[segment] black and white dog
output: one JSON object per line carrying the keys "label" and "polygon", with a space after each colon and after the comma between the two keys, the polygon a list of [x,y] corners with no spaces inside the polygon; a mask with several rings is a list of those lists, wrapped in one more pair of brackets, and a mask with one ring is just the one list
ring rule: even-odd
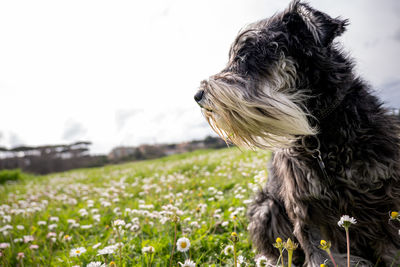
{"label": "black and white dog", "polygon": [[[379,261],[380,266],[390,266],[400,249],[399,225],[394,221],[389,221],[389,211],[400,211],[400,125],[397,119],[388,114],[366,84],[353,71],[353,62],[343,53],[334,39],[345,31],[347,21],[339,18],[333,18],[299,1],[293,1],[286,10],[270,18],[253,23],[240,31],[230,50],[228,64],[221,72],[202,82],[200,88],[195,97],[211,127],[224,138],[240,146],[274,149],[268,181],[263,190],[258,193],[248,211],[250,232],[253,242],[260,252],[275,262],[279,255],[278,250],[272,246],[277,237],[294,239],[300,245],[296,255],[295,263],[310,266],[319,266],[329,257],[319,246],[321,239],[332,241],[331,250],[340,266],[345,266],[346,242],[345,231],[336,224],[342,215],[347,214],[357,219],[357,223],[350,230],[352,265],[369,266]],[[399,259],[393,266],[400,266]]]}

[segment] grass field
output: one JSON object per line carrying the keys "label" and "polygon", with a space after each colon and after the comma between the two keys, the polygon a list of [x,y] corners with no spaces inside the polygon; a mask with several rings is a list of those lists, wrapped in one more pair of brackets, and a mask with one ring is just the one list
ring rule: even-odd
{"label": "grass field", "polygon": [[[214,151],[200,151],[148,161],[108,166],[100,168],[77,170],[45,176],[29,178],[19,182],[0,186],[0,266],[104,266],[159,266],[178,266],[189,258],[199,266],[234,266],[234,259],[242,261],[242,265],[255,266],[254,253],[248,240],[247,231],[246,207],[253,193],[266,179],[266,165],[270,153],[259,151],[241,151],[235,148]],[[238,241],[235,245],[235,258],[232,248],[232,232],[237,233]],[[179,238],[181,243],[175,246]],[[190,248],[186,252],[178,251]]]}

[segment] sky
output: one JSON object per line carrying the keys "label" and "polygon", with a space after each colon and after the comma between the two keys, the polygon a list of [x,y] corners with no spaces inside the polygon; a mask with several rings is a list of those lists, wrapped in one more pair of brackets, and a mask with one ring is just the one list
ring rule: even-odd
{"label": "sky", "polygon": [[[267,17],[287,7],[289,1],[277,0],[164,0],[130,1],[74,0],[64,1],[17,0],[0,1],[0,145],[9,148],[21,145],[37,145],[71,143],[80,140],[92,141],[91,153],[107,153],[115,146],[135,146],[140,144],[171,143],[203,138],[213,133],[203,117],[193,98],[201,80],[221,70],[228,60],[228,50],[238,31],[247,24]],[[375,0],[310,0],[310,4],[334,17],[339,16],[350,19],[348,30],[340,39],[346,49],[357,62],[356,72],[372,85],[388,106],[400,107],[400,0]]]}

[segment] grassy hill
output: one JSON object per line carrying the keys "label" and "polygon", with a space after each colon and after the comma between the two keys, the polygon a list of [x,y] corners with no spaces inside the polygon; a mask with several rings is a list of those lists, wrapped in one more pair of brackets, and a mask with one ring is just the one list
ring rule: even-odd
{"label": "grassy hill", "polygon": [[[237,233],[239,239],[235,247],[237,259],[241,255],[249,266],[255,265],[253,252],[247,236],[246,206],[254,192],[266,178],[266,165],[270,153],[260,151],[254,152],[231,148],[215,151],[209,150],[177,155],[160,159],[91,169],[84,169],[26,179],[17,183],[0,185],[0,265],[9,266],[94,266],[94,260],[110,266],[171,266],[175,266],[190,258],[199,266],[232,266],[234,257],[228,246],[232,245],[231,232]],[[180,237],[187,237],[191,244],[188,251],[182,252],[175,245]]]}

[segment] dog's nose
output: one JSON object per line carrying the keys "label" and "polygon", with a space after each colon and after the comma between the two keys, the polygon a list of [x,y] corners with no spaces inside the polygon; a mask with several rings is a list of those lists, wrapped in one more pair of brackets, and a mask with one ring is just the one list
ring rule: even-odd
{"label": "dog's nose", "polygon": [[200,90],[195,94],[194,98],[196,102],[200,102],[202,99],[204,94],[204,90]]}

